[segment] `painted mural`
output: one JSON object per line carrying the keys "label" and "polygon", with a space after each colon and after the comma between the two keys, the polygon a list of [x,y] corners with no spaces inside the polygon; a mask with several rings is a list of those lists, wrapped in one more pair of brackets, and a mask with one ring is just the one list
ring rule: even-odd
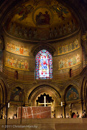
{"label": "painted mural", "polygon": [[62,46],[58,47],[58,55],[65,54],[73,51],[79,48],[80,47],[78,39],[77,38],[74,42],[70,43],[67,45]]}
{"label": "painted mural", "polygon": [[[24,2],[19,6],[15,7],[15,11],[14,9],[12,15],[13,16],[9,23],[8,24],[7,29],[10,34],[22,39],[37,40],[45,40],[58,38],[63,36],[63,37],[72,33],[78,29],[78,23],[75,19],[72,14],[68,9],[68,8],[59,3],[58,1],[54,0],[41,0],[43,1],[37,0],[30,0],[25,2]],[[43,36],[43,34],[44,30],[45,32]]]}
{"label": "painted mural", "polygon": [[36,24],[39,25],[43,25],[50,24],[50,14],[49,16],[48,11],[45,11],[45,13],[39,12],[38,16],[37,14],[36,17]]}
{"label": "painted mural", "polygon": [[18,59],[18,57],[14,57],[13,55],[13,57],[9,55],[7,55],[5,61],[5,66],[9,67],[14,69],[21,70],[29,71],[29,63],[27,59],[23,59],[19,57]]}
{"label": "painted mural", "polygon": [[[24,38],[31,40],[31,39],[34,40],[40,39],[41,40],[53,39],[58,38],[62,36],[65,36],[69,34],[74,32],[77,28],[77,27],[76,25],[73,30],[73,26],[76,24],[74,22],[71,24],[70,25],[71,21],[64,24],[65,25],[60,25],[56,27],[57,26],[48,28],[43,29],[45,28],[41,29],[39,28],[35,28],[29,27],[31,28],[23,27],[23,26],[18,24],[15,22],[10,23],[8,31],[10,34],[23,39]],[[34,22],[35,24],[40,26],[41,28],[42,26],[45,27],[50,24],[52,17],[50,17],[51,13],[47,11],[45,11],[49,13],[48,16],[49,14],[49,19],[46,20],[45,16],[43,19],[38,17],[41,17],[37,15],[40,15],[38,14],[35,16],[38,18],[34,19]],[[43,16],[45,13],[40,12],[38,13],[42,13]],[[60,46],[59,50],[63,49],[61,47]],[[73,48],[74,48],[73,44],[72,47]],[[61,53],[60,50],[59,52]]]}
{"label": "painted mural", "polygon": [[[30,25],[35,26],[35,24],[38,25],[48,25],[52,23],[52,26],[53,24],[55,25],[57,24],[56,28],[57,27],[59,27],[57,26],[61,24],[59,23],[63,24],[61,23],[66,23],[66,22],[71,20],[71,19],[75,20],[74,19],[71,12],[69,11],[67,7],[63,6],[62,4],[55,0],[41,0],[43,1],[39,0],[31,0],[21,3],[21,5],[20,6],[16,6],[12,13],[13,15],[13,19],[12,17],[11,22],[15,22],[15,20],[17,24],[18,23],[20,22],[21,25],[27,25],[28,28]],[[34,22],[31,21],[33,20]],[[52,22],[51,21],[52,19]]]}
{"label": "painted mural", "polygon": [[59,63],[59,71],[61,69],[65,69],[71,67],[72,67],[81,63],[81,59],[79,54],[77,54],[72,57],[65,58],[60,60]]}
{"label": "painted mural", "polygon": [[16,54],[25,56],[29,56],[29,50],[27,46],[25,47],[22,45],[16,45],[12,43],[7,43],[6,46],[6,50],[9,52]]}
{"label": "painted mural", "polygon": [[63,20],[65,20],[65,14],[68,14],[69,13],[68,9],[63,6],[62,6],[59,4],[56,5],[55,3],[54,5],[50,7],[51,9],[57,13],[58,17],[62,19]]}
{"label": "painted mural", "polygon": [[[44,2],[40,1],[37,0],[37,1],[36,1],[36,0],[31,2],[32,1],[29,1],[24,3],[20,6],[16,8],[16,12],[14,13],[17,18],[17,19],[21,21],[26,20],[26,18],[28,18],[31,13],[35,11],[40,7],[41,7],[41,10],[37,12],[40,12],[40,14],[38,14],[38,18],[40,18],[35,21],[39,20],[47,24],[49,23],[47,22],[51,20],[50,19],[48,20],[47,19],[49,18],[47,13],[47,11],[44,15],[43,12],[40,11],[44,9],[42,8],[48,8],[46,7],[50,8],[48,9],[56,13],[57,15],[57,17],[61,18],[63,21],[67,15],[70,15],[67,13],[70,13],[68,9],[56,1],[52,1],[48,2],[44,0],[42,1]],[[46,20],[48,21],[42,21],[45,20]],[[30,23],[30,18],[29,21]],[[47,5],[48,3],[48,6]],[[39,24],[39,21],[38,22]]]}
{"label": "painted mural", "polygon": [[79,99],[79,95],[77,91],[74,87],[71,87],[68,91],[66,95],[66,100],[68,101],[75,100]]}
{"label": "painted mural", "polygon": [[24,4],[18,8],[16,13],[20,16],[19,20],[21,21],[25,19],[28,15],[30,13],[34,10],[33,6],[31,5],[29,5],[25,6]]}
{"label": "painted mural", "polygon": [[17,101],[18,102],[23,101],[23,93],[21,96],[21,88],[19,87],[15,87],[17,88],[14,88],[12,92],[10,97],[11,101]]}

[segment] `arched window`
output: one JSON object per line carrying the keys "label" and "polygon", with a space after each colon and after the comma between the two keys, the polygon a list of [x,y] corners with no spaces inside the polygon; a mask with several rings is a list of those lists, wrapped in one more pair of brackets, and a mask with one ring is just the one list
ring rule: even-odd
{"label": "arched window", "polygon": [[52,56],[51,55],[47,50],[43,49],[44,50],[39,51],[36,56],[36,79],[52,79]]}

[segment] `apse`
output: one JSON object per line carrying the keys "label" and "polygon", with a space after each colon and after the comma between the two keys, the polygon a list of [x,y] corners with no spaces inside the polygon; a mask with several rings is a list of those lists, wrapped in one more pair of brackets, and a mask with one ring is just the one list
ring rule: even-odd
{"label": "apse", "polygon": [[[68,79],[73,77],[77,75],[82,71],[83,67],[83,57],[81,43],[81,30],[78,18],[66,5],[55,0],[47,2],[46,0],[35,2],[35,0],[28,0],[30,1],[21,2],[21,4],[20,5],[16,5],[14,9],[8,14],[11,16],[6,18],[6,22],[3,28],[4,30],[5,47],[3,65],[4,63],[3,69],[5,74],[9,77],[14,78],[15,73],[17,70],[18,75],[16,79],[27,81],[39,80],[43,79],[48,80],[46,79],[63,80]],[[39,56],[40,51],[42,52],[46,50],[47,51],[43,54],[46,54],[46,64],[48,64],[44,70],[44,74],[40,74],[42,73],[42,68],[41,70],[42,64],[40,68],[41,61]],[[70,69],[72,70],[72,74],[70,74]],[[37,63],[38,59],[39,57],[39,63],[38,61]],[[47,57],[49,57],[48,59],[47,61]],[[51,47],[51,52],[50,50]]]}
{"label": "apse", "polygon": [[[1,78],[0,82],[3,82],[3,89],[6,93],[4,95],[7,103],[11,98],[11,103],[8,116],[10,115],[16,114],[18,107],[34,106],[38,108],[41,104],[43,106],[45,105],[51,107],[51,117],[60,117],[61,113],[65,118],[68,112],[74,112],[78,111],[80,115],[82,109],[86,108],[86,94],[84,91],[86,90],[84,86],[86,78],[86,68],[84,68],[86,64],[86,57],[84,50],[86,50],[86,31],[83,35],[82,29],[83,30],[87,29],[84,24],[86,19],[87,18],[82,16],[82,12],[85,8],[82,8],[83,10],[80,10],[80,6],[75,13],[74,7],[74,2],[68,1],[52,0],[46,1],[48,0],[23,0],[17,2],[16,0],[10,2],[6,5],[7,1],[2,5],[1,10],[4,9],[1,14],[1,28],[4,33],[0,32],[1,36],[0,37],[0,72]],[[0,100],[4,99],[3,98],[2,89],[0,89],[1,96]],[[75,7],[79,6],[79,1],[78,3]],[[3,104],[1,100],[1,105]]]}

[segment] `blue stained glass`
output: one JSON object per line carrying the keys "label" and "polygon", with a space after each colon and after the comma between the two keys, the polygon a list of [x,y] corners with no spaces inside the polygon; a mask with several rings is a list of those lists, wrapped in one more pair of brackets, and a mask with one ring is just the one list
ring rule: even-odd
{"label": "blue stained glass", "polygon": [[47,50],[43,49],[44,50],[39,51],[36,56],[36,79],[52,79],[52,56],[51,55]]}

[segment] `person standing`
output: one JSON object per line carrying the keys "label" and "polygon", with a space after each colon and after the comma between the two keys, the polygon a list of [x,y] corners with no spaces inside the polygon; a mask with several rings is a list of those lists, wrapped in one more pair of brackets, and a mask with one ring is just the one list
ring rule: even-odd
{"label": "person standing", "polygon": [[78,119],[79,117],[78,111],[76,115],[77,117]]}

